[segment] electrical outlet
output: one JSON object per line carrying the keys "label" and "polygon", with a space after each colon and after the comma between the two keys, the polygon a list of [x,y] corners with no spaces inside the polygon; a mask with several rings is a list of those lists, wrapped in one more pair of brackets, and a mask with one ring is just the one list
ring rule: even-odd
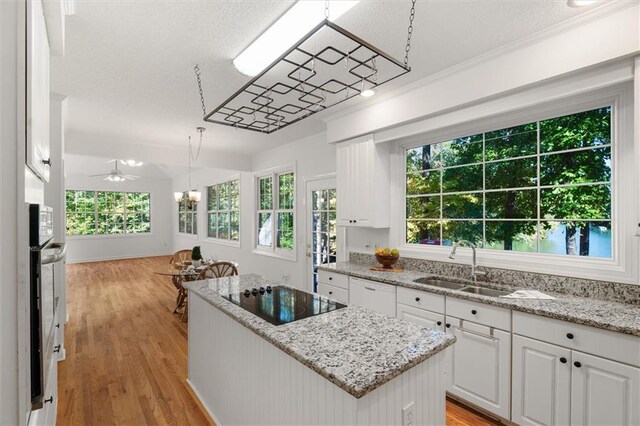
{"label": "electrical outlet", "polygon": [[402,409],[402,425],[405,426],[413,426],[417,423],[415,417],[415,402],[413,401],[410,403]]}

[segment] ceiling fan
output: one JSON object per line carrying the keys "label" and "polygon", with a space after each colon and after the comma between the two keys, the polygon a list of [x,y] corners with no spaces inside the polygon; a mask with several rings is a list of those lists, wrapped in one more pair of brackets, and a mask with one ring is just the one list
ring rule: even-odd
{"label": "ceiling fan", "polygon": [[125,174],[123,174],[122,170],[118,169],[118,160],[114,160],[115,168],[108,173],[92,175],[89,177],[103,177],[104,175],[104,180],[114,182],[122,182],[126,180],[135,180],[140,178],[140,176]]}

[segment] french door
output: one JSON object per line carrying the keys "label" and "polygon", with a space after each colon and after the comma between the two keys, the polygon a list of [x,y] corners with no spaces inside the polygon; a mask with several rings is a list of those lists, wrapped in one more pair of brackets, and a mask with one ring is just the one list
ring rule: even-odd
{"label": "french door", "polygon": [[318,280],[317,269],[319,265],[336,262],[337,250],[336,203],[336,178],[324,178],[306,182],[306,211],[307,221],[306,252],[307,260],[306,265],[308,284],[307,288],[316,293]]}

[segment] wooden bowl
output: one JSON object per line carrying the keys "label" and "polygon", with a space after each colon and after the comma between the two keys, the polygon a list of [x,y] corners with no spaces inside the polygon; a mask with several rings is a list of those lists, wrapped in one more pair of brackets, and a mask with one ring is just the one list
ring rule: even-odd
{"label": "wooden bowl", "polygon": [[392,269],[400,257],[391,255],[387,256],[378,254],[375,254],[377,261],[386,269]]}

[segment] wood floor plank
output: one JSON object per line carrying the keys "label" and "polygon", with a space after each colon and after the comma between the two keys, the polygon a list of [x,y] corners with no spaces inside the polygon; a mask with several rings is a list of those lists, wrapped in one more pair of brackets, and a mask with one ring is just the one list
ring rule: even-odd
{"label": "wood floor plank", "polygon": [[[212,425],[213,423],[186,383],[187,371],[187,324],[180,321],[180,316],[172,313],[175,305],[176,291],[169,277],[156,275],[153,271],[165,269],[170,257],[146,258],[67,265],[68,304],[69,322],[65,328],[66,360],[58,364],[59,378],[58,425]],[[497,425],[492,420],[448,400],[447,405],[447,426],[484,425]]]}

